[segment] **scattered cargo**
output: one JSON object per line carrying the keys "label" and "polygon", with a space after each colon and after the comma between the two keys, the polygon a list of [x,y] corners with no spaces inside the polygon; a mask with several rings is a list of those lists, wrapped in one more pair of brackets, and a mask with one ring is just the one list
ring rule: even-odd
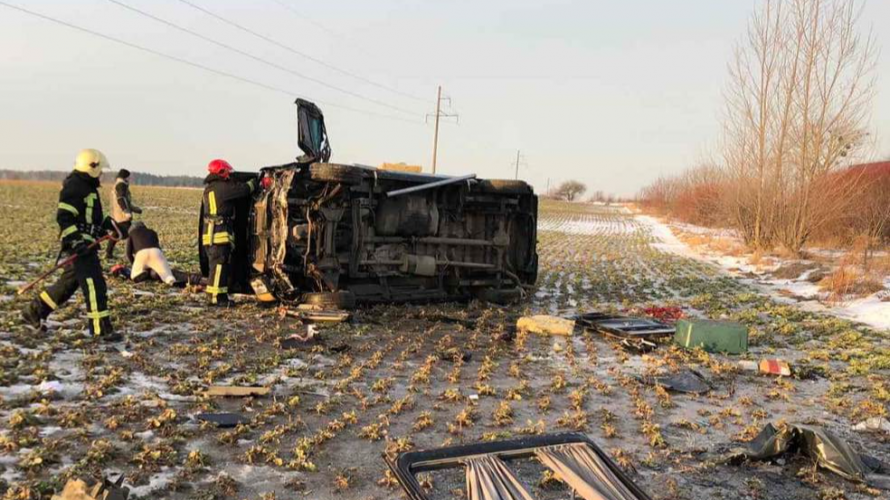
{"label": "scattered cargo", "polygon": [[739,323],[726,321],[704,320],[681,320],[677,322],[674,343],[683,347],[691,349],[700,347],[708,353],[740,354],[748,351],[748,328]]}
{"label": "scattered cargo", "polygon": [[575,321],[559,317],[543,315],[522,317],[517,321],[516,326],[517,330],[544,335],[559,336],[571,336],[575,327]]}

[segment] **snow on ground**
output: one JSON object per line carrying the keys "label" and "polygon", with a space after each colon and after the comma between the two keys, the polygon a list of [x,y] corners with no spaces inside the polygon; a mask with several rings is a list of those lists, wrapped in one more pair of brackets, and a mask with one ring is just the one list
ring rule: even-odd
{"label": "snow on ground", "polygon": [[634,226],[630,224],[624,224],[610,220],[605,220],[589,217],[581,220],[555,219],[543,219],[539,221],[538,228],[539,231],[550,231],[581,235],[610,233],[608,234],[632,234],[636,230]]}
{"label": "snow on ground", "polygon": [[[702,260],[716,265],[731,275],[743,277],[743,281],[757,287],[773,296],[777,301],[798,304],[805,310],[828,313],[836,316],[865,324],[875,329],[890,331],[890,286],[890,278],[884,280],[885,290],[869,296],[841,302],[823,302],[825,295],[816,284],[807,281],[809,271],[794,279],[776,279],[767,273],[778,268],[782,261],[767,265],[751,265],[746,256],[729,256],[692,248],[678,239],[668,224],[650,216],[638,215],[634,218],[649,229],[650,233],[659,243],[652,243],[653,247],[682,256]],[[678,225],[683,231],[725,237],[729,235],[725,231],[715,230],[682,224]]]}

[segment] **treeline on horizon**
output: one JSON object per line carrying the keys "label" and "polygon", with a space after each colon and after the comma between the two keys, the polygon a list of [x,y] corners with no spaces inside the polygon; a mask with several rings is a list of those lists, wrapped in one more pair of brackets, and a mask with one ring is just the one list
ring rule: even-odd
{"label": "treeline on horizon", "polygon": [[[174,175],[174,176],[158,175],[131,171],[130,181],[136,185],[147,186],[186,187],[203,187],[203,177]],[[62,181],[71,171],[40,170],[36,171],[23,171],[0,169],[0,180],[20,180],[43,181]],[[104,184],[114,182],[117,172],[103,172],[101,180]]]}

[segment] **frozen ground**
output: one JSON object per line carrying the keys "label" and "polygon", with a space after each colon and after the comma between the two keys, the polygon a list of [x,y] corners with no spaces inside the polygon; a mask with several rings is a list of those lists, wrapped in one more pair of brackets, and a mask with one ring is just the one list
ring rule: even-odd
{"label": "frozen ground", "polygon": [[[681,256],[703,260],[716,265],[742,282],[756,287],[768,293],[777,301],[802,304],[799,306],[809,311],[822,312],[865,324],[878,330],[890,331],[890,277],[884,277],[884,290],[862,297],[829,300],[828,294],[824,292],[815,284],[807,280],[814,269],[803,271],[796,278],[782,279],[774,277],[773,273],[782,266],[792,263],[807,265],[814,262],[806,260],[791,261],[772,256],[767,263],[750,264],[750,254],[736,256],[726,255],[702,246],[692,248],[678,239],[671,227],[683,232],[735,240],[734,234],[725,230],[702,228],[686,224],[666,223],[651,216],[637,215],[636,219],[647,226],[654,237],[661,241],[654,246]],[[814,253],[839,259],[839,255],[816,249]]]}
{"label": "frozen ground", "polygon": [[[46,498],[70,476],[93,478],[107,472],[124,473],[136,497],[186,499],[396,499],[404,497],[388,475],[381,455],[404,450],[568,430],[585,432],[606,450],[656,499],[818,498],[885,499],[887,495],[815,470],[803,459],[740,466],[720,465],[715,461],[727,450],[748,440],[767,422],[807,422],[828,427],[866,453],[890,462],[886,435],[857,433],[850,426],[887,409],[890,354],[885,338],[852,324],[773,300],[766,292],[704,260],[673,252],[677,246],[659,226],[607,207],[543,204],[539,240],[541,270],[537,288],[521,306],[503,308],[476,303],[377,307],[358,310],[355,322],[323,329],[317,343],[282,349],[281,340],[306,326],[249,302],[234,311],[206,310],[201,296],[112,281],[117,324],[131,335],[127,345],[107,346],[83,339],[75,308],[66,308],[47,336],[28,335],[17,323],[18,300],[0,301],[0,455],[0,487],[10,499]],[[580,334],[569,339],[507,334],[518,316],[535,311],[564,315],[593,310],[630,311],[647,305],[678,305],[689,315],[744,321],[751,334],[751,359],[780,356],[806,372],[803,378],[776,379],[737,371],[738,358],[683,351],[665,345],[645,356],[632,355],[596,335]],[[707,396],[674,395],[639,382],[635,377],[685,368],[699,369],[714,387]],[[269,397],[216,399],[200,395],[209,384],[266,385],[273,390]],[[238,412],[248,417],[251,424],[226,431],[195,421],[195,414],[208,411]],[[441,498],[461,498],[462,481],[432,476],[428,482]],[[570,492],[539,489],[540,471],[521,478],[538,497],[570,499]],[[9,276],[21,282],[26,273]]]}

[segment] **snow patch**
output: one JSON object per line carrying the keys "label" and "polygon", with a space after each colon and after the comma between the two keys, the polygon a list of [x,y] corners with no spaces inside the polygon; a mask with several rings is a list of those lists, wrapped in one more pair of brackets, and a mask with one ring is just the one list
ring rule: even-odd
{"label": "snow patch", "polygon": [[[825,295],[816,284],[810,283],[806,280],[810,273],[806,272],[796,279],[772,279],[766,273],[779,267],[783,263],[779,258],[768,265],[751,265],[745,256],[741,257],[702,253],[690,247],[677,238],[667,224],[649,216],[637,215],[635,219],[649,229],[650,233],[656,241],[652,247],[681,256],[711,263],[733,276],[748,275],[755,275],[756,279],[742,280],[768,293],[774,300],[784,303],[792,303],[807,311],[825,313],[864,324],[878,330],[890,330],[890,303],[887,299],[888,294],[886,290],[866,297],[837,303],[823,303],[816,300],[824,299]],[[683,224],[682,231],[702,233],[718,233],[728,237],[726,231],[699,228]],[[836,254],[836,251],[821,250],[822,254]],[[890,288],[890,279],[885,279],[884,286]],[[799,302],[800,299],[809,299],[813,302]]]}

